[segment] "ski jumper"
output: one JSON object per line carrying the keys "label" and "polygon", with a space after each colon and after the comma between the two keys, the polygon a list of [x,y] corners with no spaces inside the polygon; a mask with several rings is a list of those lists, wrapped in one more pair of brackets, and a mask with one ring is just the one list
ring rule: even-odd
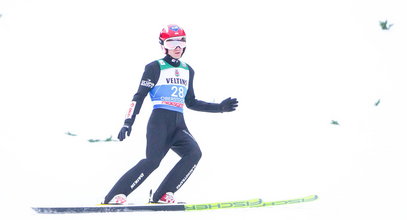
{"label": "ski jumper", "polygon": [[195,169],[201,157],[201,151],[196,141],[189,131],[185,123],[183,113],[184,106],[194,110],[208,112],[222,112],[219,104],[205,102],[196,99],[193,88],[194,70],[187,64],[171,57],[167,55],[166,57],[160,60],[152,62],[146,66],[137,92],[134,96],[132,102],[131,107],[126,117],[125,124],[131,126],[140,110],[145,97],[149,93],[154,106],[147,127],[147,136],[146,158],[142,160],[136,165],[124,174],[105,197],[105,203],[107,203],[116,195],[121,194],[128,195],[133,191],[159,166],[161,161],[170,149],[177,153],[181,158],[165,178],[152,197],[153,202],[157,202],[164,193],[169,192],[175,192],[180,189]]}

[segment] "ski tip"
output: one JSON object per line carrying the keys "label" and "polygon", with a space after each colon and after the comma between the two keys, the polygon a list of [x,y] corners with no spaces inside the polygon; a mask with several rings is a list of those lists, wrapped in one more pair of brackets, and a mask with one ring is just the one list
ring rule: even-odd
{"label": "ski tip", "polygon": [[268,202],[264,202],[259,206],[276,206],[280,205],[295,204],[309,202],[317,200],[319,197],[316,195],[311,195],[304,197],[295,199],[283,200]]}
{"label": "ski tip", "polygon": [[316,200],[320,197],[317,195],[312,195],[304,198],[307,198],[304,200],[311,201]]}

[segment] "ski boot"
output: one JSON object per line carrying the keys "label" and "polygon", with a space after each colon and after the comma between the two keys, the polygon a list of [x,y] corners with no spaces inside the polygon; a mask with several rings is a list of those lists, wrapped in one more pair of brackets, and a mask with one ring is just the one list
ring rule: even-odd
{"label": "ski boot", "polygon": [[108,202],[108,205],[123,205],[127,204],[127,199],[126,195],[122,194],[119,194],[115,196]]}

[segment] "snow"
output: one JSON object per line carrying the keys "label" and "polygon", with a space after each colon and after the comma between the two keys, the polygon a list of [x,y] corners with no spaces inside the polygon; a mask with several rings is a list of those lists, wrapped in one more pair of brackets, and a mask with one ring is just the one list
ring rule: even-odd
{"label": "snow", "polygon": [[[407,195],[405,173],[405,150],[406,146],[405,127],[407,123],[406,84],[407,19],[400,0],[350,1],[291,0],[287,1],[162,1],[36,0],[3,0],[0,4],[0,123],[1,219],[130,219],[139,218],[199,219],[250,218],[266,216],[270,219],[406,219],[403,201]],[[151,107],[148,96],[135,123],[131,137],[123,142],[88,143],[87,139],[103,139],[116,136],[122,124],[125,112],[136,89],[145,64],[163,56],[156,40],[162,25],[176,23],[187,29],[188,47],[183,60],[193,66],[196,72],[195,90],[199,99],[218,102],[230,96],[239,98],[240,105],[236,113],[212,114],[189,111],[185,113],[188,127],[202,148],[203,157],[194,174],[176,195],[179,200],[193,203],[236,200],[260,197],[266,200],[288,199],[316,194],[321,198],[313,203],[267,208],[190,212],[126,213],[72,215],[36,215],[29,207],[48,205],[86,205],[99,203],[121,175],[145,156],[145,130]],[[155,189],[177,160],[177,156],[170,152],[157,170],[128,198],[133,202],[145,203],[150,189]],[[379,20],[395,24],[388,31],[380,30]],[[332,120],[338,121],[339,125],[330,124]],[[67,131],[78,135],[69,137]]]}

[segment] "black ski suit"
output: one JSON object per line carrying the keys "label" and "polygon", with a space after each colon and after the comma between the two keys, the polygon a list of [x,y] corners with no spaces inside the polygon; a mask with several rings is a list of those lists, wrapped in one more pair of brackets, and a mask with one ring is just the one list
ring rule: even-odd
{"label": "black ski suit", "polygon": [[153,196],[152,201],[157,202],[165,192],[175,192],[182,186],[192,173],[201,157],[201,151],[196,141],[190,133],[185,123],[183,115],[183,108],[184,104],[189,108],[194,110],[208,112],[218,112],[233,111],[237,105],[237,101],[230,103],[223,103],[219,104],[203,102],[196,99],[193,88],[194,70],[188,65],[167,55],[163,59],[149,63],[145,68],[137,93],[134,95],[132,105],[128,113],[124,125],[131,128],[136,116],[139,112],[146,95],[149,93],[154,105],[154,109],[147,124],[147,139],[146,158],[141,161],[122,176],[107,195],[104,202],[107,203],[116,195],[121,194],[128,195],[134,190],[159,166],[161,161],[170,149],[177,153],[181,158],[179,161],[165,178]]}

